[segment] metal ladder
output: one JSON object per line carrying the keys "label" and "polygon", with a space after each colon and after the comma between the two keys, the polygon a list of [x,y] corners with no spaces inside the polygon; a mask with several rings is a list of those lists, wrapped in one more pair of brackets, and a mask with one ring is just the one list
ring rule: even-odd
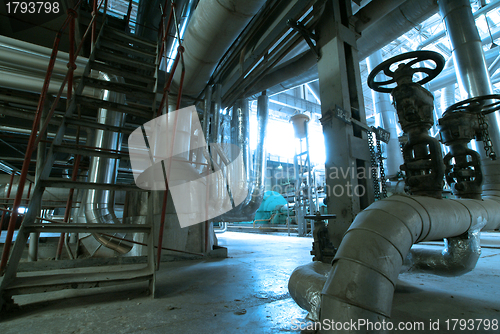
{"label": "metal ladder", "polygon": [[[45,188],[96,189],[135,191],[144,191],[134,185],[124,184],[96,183],[49,177],[55,160],[55,153],[60,152],[83,156],[119,159],[128,159],[128,152],[103,150],[87,146],[69,145],[62,142],[68,126],[74,126],[118,132],[123,132],[124,128],[111,126],[74,117],[78,109],[88,115],[90,110],[100,108],[108,109],[149,119],[153,118],[156,98],[157,56],[157,44],[110,27],[104,24],[100,31],[87,65],[67,108],[49,150],[39,176],[35,181],[35,186],[26,212],[8,261],[3,277],[0,277],[0,310],[12,304],[12,296],[16,295],[54,291],[68,289],[92,288],[145,281],[149,281],[149,291],[154,298],[155,286],[155,265],[153,216],[151,192],[148,193],[148,216],[145,224],[58,223],[43,221],[37,216],[41,209],[42,197]],[[33,273],[19,272],[18,266],[30,234],[39,232],[86,233],[144,233],[147,247],[147,264],[143,265],[124,266],[120,265],[101,267],[91,266],[86,260],[86,267],[43,271]],[[85,87],[90,87],[125,94],[128,104],[122,104],[83,95]],[[117,75],[125,79],[126,83],[109,82],[91,77],[91,70]]]}

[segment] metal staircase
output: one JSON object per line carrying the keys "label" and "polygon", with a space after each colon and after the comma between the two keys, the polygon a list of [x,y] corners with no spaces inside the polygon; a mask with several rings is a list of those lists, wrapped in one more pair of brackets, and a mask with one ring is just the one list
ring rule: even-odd
{"label": "metal staircase", "polygon": [[[66,110],[41,169],[38,174],[30,201],[3,275],[0,279],[0,309],[11,304],[13,295],[46,292],[67,289],[92,288],[145,281],[149,281],[150,292],[154,297],[155,278],[154,237],[151,193],[148,194],[148,215],[146,224],[118,224],[80,223],[76,222],[58,223],[38,217],[42,204],[42,196],[46,188],[95,189],[135,191],[144,191],[133,184],[107,183],[95,183],[86,181],[78,177],[80,157],[123,159],[129,159],[128,152],[121,149],[109,150],[83,145],[66,143],[63,139],[69,128],[88,128],[94,131],[102,130],[128,134],[133,130],[129,127],[108,125],[98,122],[96,111],[100,108],[148,119],[155,115],[156,86],[158,50],[157,44],[104,25],[100,30],[83,76],[75,79],[76,89],[68,101]],[[86,267],[32,272],[19,272],[18,268],[30,234],[41,232],[80,233],[93,233],[109,235],[115,233],[144,233],[147,250],[147,262],[142,264],[103,266],[89,266],[86,260]],[[51,176],[56,153],[74,154],[73,174],[71,178],[63,179]],[[102,100],[84,93],[89,87],[125,95],[126,104]],[[95,77],[98,71],[123,78],[123,82],[106,81]],[[71,196],[67,210],[71,210]],[[90,121],[89,115],[95,119]]]}

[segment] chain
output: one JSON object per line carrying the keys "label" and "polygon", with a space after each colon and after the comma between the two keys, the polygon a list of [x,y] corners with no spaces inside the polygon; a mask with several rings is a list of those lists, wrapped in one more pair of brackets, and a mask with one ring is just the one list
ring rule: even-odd
{"label": "chain", "polygon": [[370,156],[371,170],[373,182],[374,190],[374,196],[376,200],[381,199],[380,195],[379,182],[377,172],[377,156],[375,150],[374,142],[376,141],[374,132],[370,131],[367,131],[368,140],[370,152]]}
{"label": "chain", "polygon": [[376,140],[377,150],[380,174],[380,180],[382,191],[382,198],[387,198],[387,194],[385,174],[381,145],[381,141],[380,140]]}
{"label": "chain", "polygon": [[482,112],[481,111],[478,115],[479,127],[481,131],[481,134],[482,140],[484,144],[484,149],[486,153],[486,156],[490,158],[492,160],[496,160],[496,153],[494,152],[491,140],[489,136],[488,125],[486,118]]}

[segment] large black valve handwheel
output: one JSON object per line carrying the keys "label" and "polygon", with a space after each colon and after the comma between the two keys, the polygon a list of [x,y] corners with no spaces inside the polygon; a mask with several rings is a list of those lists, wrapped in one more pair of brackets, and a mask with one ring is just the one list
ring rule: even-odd
{"label": "large black valve handwheel", "polygon": [[[421,72],[428,75],[415,83],[422,85],[434,79],[444,68],[445,61],[444,57],[439,53],[432,51],[414,51],[395,56],[383,62],[374,68],[369,75],[367,81],[369,87],[376,91],[386,93],[391,93],[394,87],[384,87],[386,86],[398,82],[401,77],[410,77],[410,80],[415,73]],[[431,61],[435,64],[435,68],[422,67],[411,67],[414,65],[424,61]],[[391,78],[390,80],[377,82],[374,78],[382,71],[387,76]],[[391,70],[390,68],[393,64],[401,62],[396,70]],[[408,63],[401,63],[407,59]]]}
{"label": "large black valve handwheel", "polygon": [[460,112],[481,113],[485,115],[492,113],[500,109],[500,94],[493,94],[489,95],[484,95],[471,98],[461,101],[452,105],[446,109],[445,114],[456,112]]}

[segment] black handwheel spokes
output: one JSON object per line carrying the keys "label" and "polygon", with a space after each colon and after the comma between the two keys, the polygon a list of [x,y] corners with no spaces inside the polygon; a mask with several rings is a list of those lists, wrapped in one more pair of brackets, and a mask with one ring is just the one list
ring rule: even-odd
{"label": "black handwheel spokes", "polygon": [[[385,87],[390,84],[404,82],[405,80],[411,82],[414,74],[419,73],[423,73],[428,75],[415,83],[417,83],[422,85],[432,80],[441,72],[444,67],[445,61],[444,57],[438,53],[433,51],[415,51],[393,57],[383,62],[374,68],[369,75],[367,81],[370,88],[378,92],[391,93],[394,87]],[[435,64],[435,68],[422,67],[411,67],[414,65],[426,61],[431,61]],[[393,79],[384,81],[375,81],[376,76],[381,72]],[[400,63],[397,69],[391,71],[391,66],[396,63]],[[409,62],[402,63],[407,60]]]}
{"label": "black handwheel spokes", "polygon": [[452,105],[446,109],[445,113],[460,112],[481,113],[484,115],[492,113],[500,109],[500,94],[493,94],[487,95],[479,96],[467,99],[459,102]]}

